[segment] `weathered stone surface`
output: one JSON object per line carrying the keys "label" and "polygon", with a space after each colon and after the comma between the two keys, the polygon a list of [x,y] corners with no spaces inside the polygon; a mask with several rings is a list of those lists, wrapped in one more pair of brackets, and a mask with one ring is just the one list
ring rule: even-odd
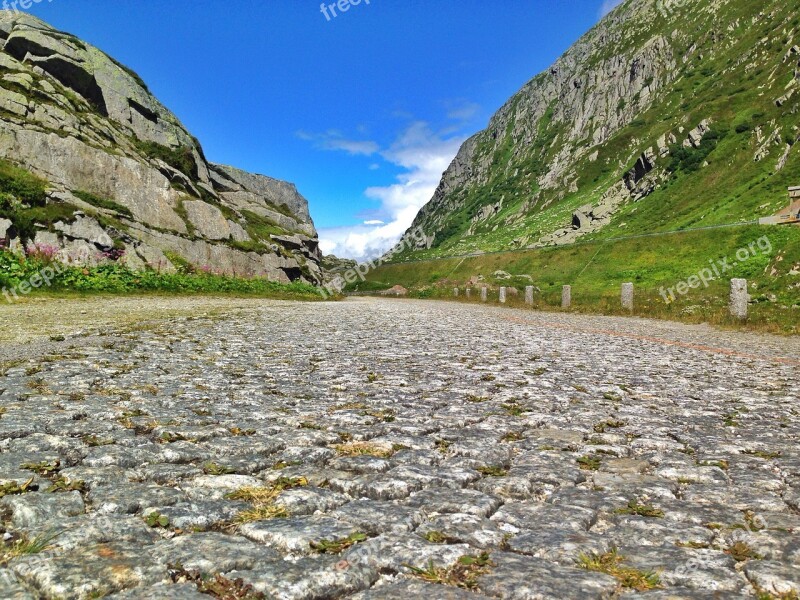
{"label": "weathered stone surface", "polygon": [[204,573],[212,574],[236,570],[250,570],[267,563],[279,561],[281,556],[276,552],[250,541],[240,535],[226,535],[217,531],[177,537],[157,543],[150,550],[154,559],[164,565],[179,565],[188,570],[198,570]]}
{"label": "weathered stone surface", "polygon": [[731,279],[730,302],[730,313],[734,318],[742,320],[747,318],[749,297],[747,286],[747,281],[744,279]]}
{"label": "weathered stone surface", "polygon": [[623,283],[621,289],[621,302],[622,308],[629,311],[633,311],[634,307],[634,288],[633,283]]}
{"label": "weathered stone surface", "polygon": [[[603,554],[615,546],[628,568],[659,571],[662,589],[619,597],[666,598],[755,597],[757,588],[779,595],[797,587],[800,468],[792,410],[799,392],[792,361],[800,352],[797,340],[711,330],[665,322],[493,308],[482,305],[363,299],[321,305],[173,299],[160,308],[189,307],[196,318],[170,318],[155,326],[118,331],[105,319],[110,307],[97,302],[0,307],[9,331],[37,327],[47,309],[96,321],[107,336],[72,335],[59,349],[0,344],[0,356],[25,357],[0,375],[0,483],[33,481],[29,491],[0,499],[9,535],[52,540],[44,552],[9,560],[0,588],[9,597],[71,598],[122,592],[120,598],[195,598],[193,586],[168,583],[170,563],[245,581],[276,597],[403,597],[403,593],[459,598],[467,591],[422,582],[409,567],[450,569],[462,556],[488,553],[492,564],[477,578],[478,598],[610,598],[618,580],[576,567],[579,554]],[[285,484],[293,478],[306,478],[276,494],[273,502],[290,516],[240,524],[238,517],[253,504],[228,497],[237,489]],[[364,454],[349,455],[342,442],[364,442]],[[48,492],[56,479],[82,491]],[[30,469],[57,463],[58,473],[40,475]],[[311,546],[326,541],[328,554]]]}
{"label": "weathered stone surface", "polygon": [[65,494],[8,496],[0,500],[0,510],[10,513],[10,521],[14,527],[22,529],[32,528],[47,523],[55,523],[64,518],[79,515],[84,512],[84,503],[78,491]]}
{"label": "weathered stone surface", "polygon": [[192,201],[184,201],[183,206],[187,213],[187,217],[200,235],[210,240],[228,240],[231,236],[231,228],[221,211],[216,207],[199,200]]}
{"label": "weathered stone surface", "polygon": [[344,538],[358,531],[355,527],[328,517],[316,517],[312,516],[287,519],[278,519],[248,523],[240,527],[240,531],[243,536],[254,541],[271,547],[283,552],[289,552],[297,554],[312,554],[311,543],[323,540],[335,540]]}
{"label": "weathered stone surface", "polygon": [[502,552],[492,553],[492,561],[496,564],[488,573],[480,578],[478,589],[489,596],[523,600],[542,598],[584,599],[589,598],[611,598],[618,582],[608,575],[590,572],[573,567],[564,567],[546,560]]}
{"label": "weathered stone surface", "polygon": [[285,562],[274,563],[253,571],[235,571],[228,575],[232,578],[240,578],[258,590],[272,597],[299,600],[309,598],[340,598],[367,589],[378,580],[378,571],[368,566],[334,558],[322,557],[318,558],[304,558],[294,563]]}

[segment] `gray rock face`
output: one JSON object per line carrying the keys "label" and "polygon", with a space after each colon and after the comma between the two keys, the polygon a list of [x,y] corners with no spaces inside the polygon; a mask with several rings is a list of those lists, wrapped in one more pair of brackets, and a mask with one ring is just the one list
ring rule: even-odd
{"label": "gray rock face", "polygon": [[[773,55],[758,52],[752,42],[743,42],[751,27],[780,30],[784,16],[797,17],[795,4],[787,14],[778,0],[764,0],[758,4],[741,0],[634,0],[622,2],[574,44],[551,67],[532,78],[493,115],[487,127],[463,143],[428,203],[422,208],[408,231],[421,229],[429,238],[414,255],[433,257],[567,244],[612,224],[626,227],[624,205],[641,201],[663,186],[674,175],[673,150],[694,153],[711,130],[720,135],[732,124],[725,113],[686,90],[687,64],[693,64],[702,81],[718,86],[720,98],[739,93],[726,88],[727,71],[715,66],[723,63],[744,73],[765,73],[763,81],[752,81],[751,90],[769,90],[774,72],[782,83],[767,95],[784,115],[796,115],[799,65],[795,38],[777,35],[769,40],[779,48]],[[764,115],[754,132],[757,144],[742,145],[740,152],[759,161],[771,158],[776,171],[787,169],[797,148],[797,119],[782,121]],[[732,176],[738,163],[719,164],[712,159],[699,163],[723,180]],[[688,105],[675,111],[676,103]]]}
{"label": "gray rock face", "polygon": [[[633,23],[650,23],[655,0],[627,3],[584,36],[548,69],[531,80],[495,113],[486,129],[466,141],[445,173],[431,201],[423,207],[411,228],[419,227],[430,236],[442,229],[448,215],[462,208],[470,190],[477,190],[499,180],[508,180],[533,191],[528,199],[508,221],[495,221],[497,228],[514,223],[514,219],[543,200],[545,205],[564,197],[566,191],[577,192],[575,164],[585,157],[596,157],[593,153],[652,104],[661,90],[673,81],[679,59],[675,54],[670,40],[651,31],[652,39],[638,46],[627,43],[627,28]],[[548,138],[541,155],[530,155],[550,125],[559,132],[554,138]],[[474,216],[476,224],[482,222],[498,212],[496,205],[485,205]],[[513,149],[512,158],[498,167],[493,159],[509,147]],[[525,160],[535,160],[545,162],[538,172],[526,173]],[[466,238],[474,232],[472,228],[465,233]],[[548,154],[551,145],[558,150]],[[612,53],[607,48],[621,48]]]}
{"label": "gray rock face", "polygon": [[[104,215],[105,236],[124,242],[129,257],[125,261],[131,268],[149,268],[155,262],[168,271],[174,268],[162,252],[174,252],[188,262],[220,272],[262,276],[281,281],[301,279],[312,282],[322,281],[316,230],[310,217],[307,203],[293,184],[207,162],[199,144],[175,116],[151,94],[138,76],[99,50],[26,14],[3,10],[0,21],[0,156],[46,180],[51,186],[48,203],[72,205],[93,216]],[[93,250],[106,246],[95,241],[99,234],[74,233],[72,223],[62,223],[58,230],[45,223],[49,231],[58,235],[54,240],[76,263],[80,256],[66,248],[77,239],[89,244],[87,264],[96,261]],[[120,210],[77,199],[71,191],[83,191],[116,204]],[[273,233],[277,229],[299,242],[291,245],[268,238],[267,229]],[[2,239],[13,227],[3,226]]]}

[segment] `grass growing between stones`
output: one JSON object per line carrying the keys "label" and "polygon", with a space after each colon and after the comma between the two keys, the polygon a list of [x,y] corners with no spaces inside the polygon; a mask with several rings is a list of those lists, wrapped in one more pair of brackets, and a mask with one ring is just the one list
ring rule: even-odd
{"label": "grass growing between stones", "polygon": [[509,470],[501,466],[492,465],[490,466],[482,466],[477,468],[478,472],[487,477],[504,477],[508,474]]}
{"label": "grass growing between stones", "polygon": [[626,514],[652,518],[663,518],[665,513],[661,510],[647,504],[641,504],[634,500],[631,500],[626,507],[615,510],[616,514]]}
{"label": "grass growing between stones", "polygon": [[347,443],[334,445],[333,447],[340,456],[354,457],[355,456],[372,456],[378,458],[389,458],[396,453],[395,448],[368,442],[349,442]]}
{"label": "grass growing between stones", "polygon": [[486,574],[493,565],[489,553],[483,553],[477,556],[463,556],[454,564],[447,568],[435,567],[432,560],[426,568],[420,568],[407,565],[403,565],[411,570],[412,575],[427,582],[469,589],[476,589],[478,582],[478,578],[482,575]]}
{"label": "grass growing between stones", "polygon": [[0,565],[6,565],[9,561],[22,556],[37,554],[47,550],[59,534],[51,532],[48,532],[32,538],[28,538],[24,536],[10,542],[0,541]]}
{"label": "grass growing between stones", "polygon": [[758,590],[756,595],[757,600],[800,600],[800,593],[794,590],[788,592],[778,593],[773,593],[763,590]]}
{"label": "grass growing between stones", "polygon": [[453,538],[439,531],[433,530],[427,532],[423,534],[424,539],[431,543],[438,544],[457,543],[459,541],[455,538]]}
{"label": "grass growing between stones", "polygon": [[782,452],[773,452],[758,450],[742,450],[741,454],[752,456],[766,460],[770,460],[782,457]]}
{"label": "grass growing between stones", "polygon": [[232,580],[219,574],[213,575],[204,575],[198,570],[186,570],[181,565],[170,566],[170,578],[173,583],[194,583],[199,593],[221,600],[266,600],[267,596],[261,592],[259,592],[241,579]]}
{"label": "grass growing between stones", "polygon": [[754,551],[749,545],[742,541],[737,541],[729,546],[724,552],[732,557],[737,562],[741,562],[752,559],[762,559],[763,557]]}
{"label": "grass growing between stones", "polygon": [[618,428],[626,426],[626,422],[620,420],[614,419],[608,419],[608,420],[598,423],[593,426],[594,433],[606,433],[610,429]]}
{"label": "grass growing between stones", "polygon": [[210,461],[203,464],[203,470],[205,474],[209,475],[218,476],[231,474],[235,474],[235,469],[228,467]]}
{"label": "grass growing between stones", "polygon": [[261,487],[247,486],[226,495],[227,499],[244,501],[252,504],[252,508],[240,512],[234,521],[238,525],[251,522],[276,518],[284,518],[289,516],[286,508],[275,504],[276,499],[283,491],[294,488],[308,486],[308,480],[304,477],[289,478],[281,477],[270,485]]}
{"label": "grass growing between stones", "polygon": [[57,473],[61,469],[60,461],[56,460],[57,461],[42,461],[38,463],[25,463],[21,465],[19,469],[31,471],[41,476],[48,477]]}
{"label": "grass growing between stones", "polygon": [[613,548],[609,551],[601,554],[593,553],[579,555],[577,562],[580,567],[590,571],[604,573],[616,578],[620,583],[621,587],[642,592],[660,587],[661,582],[658,574],[653,572],[646,572],[624,565],[625,558],[618,553],[617,549]]}
{"label": "grass growing between stones", "polygon": [[577,458],[576,461],[582,470],[591,470],[593,471],[598,470],[601,464],[601,460],[594,456],[587,455]]}
{"label": "grass growing between stones", "polygon": [[53,482],[52,486],[46,490],[49,493],[63,493],[75,491],[83,493],[88,491],[88,487],[84,481],[78,480],[69,481],[64,476],[58,476]]}
{"label": "grass growing between stones", "polygon": [[10,482],[0,485],[0,499],[8,495],[20,495],[28,492],[35,478],[32,478],[21,485],[14,482]]}
{"label": "grass growing between stones", "polygon": [[367,539],[367,535],[360,532],[355,532],[344,538],[333,540],[324,539],[319,541],[310,541],[310,547],[315,553],[322,554],[338,554],[354,545]]}

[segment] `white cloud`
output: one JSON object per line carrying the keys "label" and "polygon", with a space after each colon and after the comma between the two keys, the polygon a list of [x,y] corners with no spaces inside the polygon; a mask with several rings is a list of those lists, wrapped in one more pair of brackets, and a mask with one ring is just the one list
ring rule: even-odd
{"label": "white cloud", "polygon": [[351,155],[357,155],[370,156],[376,153],[380,148],[376,142],[369,140],[354,140],[346,139],[340,132],[333,130],[327,132],[323,134],[312,134],[301,130],[296,133],[297,137],[304,140],[313,142],[320,149],[336,151],[344,151]]}
{"label": "white cloud", "polygon": [[604,0],[600,9],[600,18],[604,17],[625,0]]}
{"label": "white cloud", "polygon": [[384,225],[385,223],[384,221],[378,220],[368,220],[363,222],[363,224],[368,226],[377,225]]}
{"label": "white cloud", "polygon": [[469,121],[477,115],[481,106],[475,103],[463,100],[459,100],[446,103],[448,109],[447,116],[450,119],[458,121]]}
{"label": "white cloud", "polygon": [[393,247],[411,225],[418,212],[432,197],[444,172],[451,162],[465,138],[459,135],[449,135],[432,131],[426,122],[416,121],[409,126],[388,149],[381,152],[382,157],[389,162],[404,169],[393,184],[382,187],[370,187],[365,192],[365,196],[381,202],[381,214],[386,215],[386,221],[380,224],[369,221],[357,226],[319,229],[320,245],[323,253],[364,261],[378,257]]}

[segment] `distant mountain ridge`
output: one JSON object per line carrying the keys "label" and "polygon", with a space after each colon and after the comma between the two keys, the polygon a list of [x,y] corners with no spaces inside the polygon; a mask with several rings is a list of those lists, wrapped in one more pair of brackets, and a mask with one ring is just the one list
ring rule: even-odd
{"label": "distant mountain ridge", "polygon": [[410,229],[422,228],[431,241],[398,258],[407,259],[566,244],[582,238],[593,239],[740,222],[775,213],[787,203],[786,187],[800,184],[800,147],[796,144],[800,130],[800,4],[774,0],[626,0],[570,48],[551,68],[533,78],[492,117],[487,128],[465,142],[443,177],[431,201],[422,208]]}
{"label": "distant mountain ridge", "polygon": [[[201,145],[169,110],[153,96],[139,76],[96,48],[29,15],[13,11],[0,12],[0,158],[46,181],[46,196],[25,202],[7,192],[0,201],[0,241],[15,248],[36,243],[56,246],[63,262],[97,262],[114,258],[135,269],[153,268],[164,271],[190,266],[228,274],[266,277],[278,281],[303,280],[314,283],[322,282],[317,234],[306,203],[293,184],[206,161]],[[99,252],[111,245],[117,249],[117,253]]]}

